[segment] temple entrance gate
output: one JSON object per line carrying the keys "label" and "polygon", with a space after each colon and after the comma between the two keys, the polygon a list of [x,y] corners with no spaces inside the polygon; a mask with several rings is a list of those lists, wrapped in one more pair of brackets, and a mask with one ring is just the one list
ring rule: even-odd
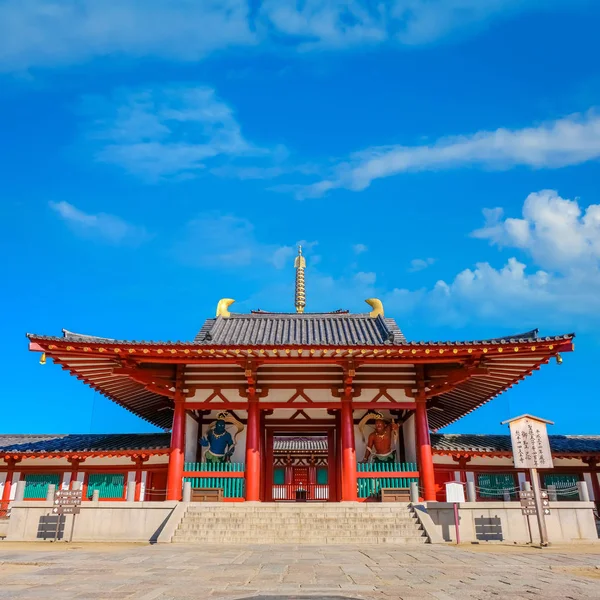
{"label": "temple entrance gate", "polygon": [[339,470],[337,466],[336,435],[334,427],[306,430],[283,429],[275,427],[266,427],[266,438],[264,499],[268,501],[283,502],[339,502],[337,481]]}

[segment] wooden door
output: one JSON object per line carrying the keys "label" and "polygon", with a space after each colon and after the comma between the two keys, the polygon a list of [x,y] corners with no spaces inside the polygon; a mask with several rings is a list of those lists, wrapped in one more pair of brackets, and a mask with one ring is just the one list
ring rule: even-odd
{"label": "wooden door", "polygon": [[147,477],[145,496],[145,501],[163,501],[166,499],[167,477],[167,470],[148,472]]}

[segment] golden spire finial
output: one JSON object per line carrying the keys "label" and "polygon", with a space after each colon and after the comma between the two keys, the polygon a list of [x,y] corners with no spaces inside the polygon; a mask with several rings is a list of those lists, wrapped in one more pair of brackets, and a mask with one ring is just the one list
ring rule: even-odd
{"label": "golden spire finial", "polygon": [[300,244],[298,247],[298,255],[295,259],[294,266],[296,270],[295,293],[295,305],[297,313],[303,313],[306,304],[305,297],[305,288],[304,271],[306,267],[306,261],[302,254],[302,248]]}

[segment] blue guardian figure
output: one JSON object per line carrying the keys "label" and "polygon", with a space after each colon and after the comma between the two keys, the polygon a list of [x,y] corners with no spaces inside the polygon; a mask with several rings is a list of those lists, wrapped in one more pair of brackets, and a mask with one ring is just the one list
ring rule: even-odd
{"label": "blue guardian figure", "polygon": [[[200,444],[207,449],[204,454],[204,459],[206,463],[226,463],[231,462],[231,458],[235,450],[237,436],[244,429],[244,425],[226,411],[217,415],[217,420],[210,424],[208,431],[205,437],[200,439]],[[233,437],[227,429],[227,424],[233,424],[236,428],[236,432]]]}

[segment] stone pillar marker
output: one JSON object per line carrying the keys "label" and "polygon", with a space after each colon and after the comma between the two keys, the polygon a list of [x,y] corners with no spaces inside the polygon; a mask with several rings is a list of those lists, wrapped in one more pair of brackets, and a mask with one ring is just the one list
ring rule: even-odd
{"label": "stone pillar marker", "polygon": [[183,502],[191,502],[191,482],[187,481],[185,481],[183,485]]}
{"label": "stone pillar marker", "polygon": [[419,495],[418,482],[415,481],[410,483],[410,502],[414,504],[418,503],[419,501]]}
{"label": "stone pillar marker", "polygon": [[48,486],[46,498],[46,502],[52,505],[54,504],[54,498],[56,490],[56,485],[52,484],[49,484]]}
{"label": "stone pillar marker", "polygon": [[577,481],[577,486],[579,494],[579,500],[583,502],[590,502],[590,498],[588,486],[586,481],[579,481],[578,483]]}
{"label": "stone pillar marker", "polygon": [[134,481],[130,481],[127,483],[126,496],[126,501],[129,502],[135,502],[136,482]]}
{"label": "stone pillar marker", "polygon": [[476,502],[477,500],[476,494],[475,483],[474,481],[468,481],[467,484],[467,501],[470,502]]}
{"label": "stone pillar marker", "polygon": [[24,480],[20,480],[22,481],[17,482],[15,501],[22,501],[24,500],[24,496],[26,483]]}

